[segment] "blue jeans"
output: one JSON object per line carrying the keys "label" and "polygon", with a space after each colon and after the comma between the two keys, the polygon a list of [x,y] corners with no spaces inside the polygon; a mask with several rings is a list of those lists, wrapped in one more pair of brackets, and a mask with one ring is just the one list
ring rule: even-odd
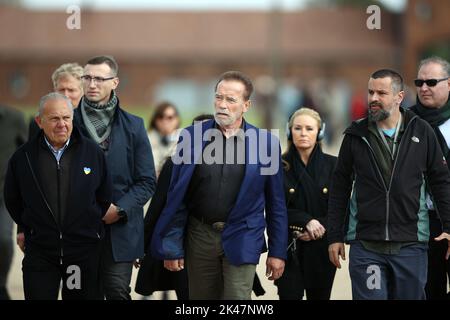
{"label": "blue jeans", "polygon": [[428,265],[426,244],[415,244],[401,248],[400,254],[392,255],[375,253],[366,249],[360,242],[356,241],[351,244],[349,258],[349,270],[352,283],[352,292],[354,300],[385,300],[389,299],[414,300],[425,300],[425,287],[427,279],[427,269]]}

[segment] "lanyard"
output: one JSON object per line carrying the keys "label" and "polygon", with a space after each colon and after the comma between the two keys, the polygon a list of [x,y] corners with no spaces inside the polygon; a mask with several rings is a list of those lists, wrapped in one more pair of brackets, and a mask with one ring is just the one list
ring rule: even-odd
{"label": "lanyard", "polygon": [[402,120],[402,116],[401,113],[398,122],[396,126],[396,130],[394,136],[392,151],[391,150],[384,134],[382,130],[377,125],[377,129],[380,135],[383,142],[391,156],[391,159],[394,160],[395,155],[397,147],[398,137]]}

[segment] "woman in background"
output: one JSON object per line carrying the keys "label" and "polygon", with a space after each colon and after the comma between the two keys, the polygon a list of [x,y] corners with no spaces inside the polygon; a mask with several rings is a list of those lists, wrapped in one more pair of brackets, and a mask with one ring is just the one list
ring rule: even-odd
{"label": "woman in background", "polygon": [[149,122],[148,131],[148,136],[152,149],[154,162],[157,176],[158,176],[167,157],[171,156],[175,149],[178,138],[178,130],[180,126],[180,117],[177,108],[172,103],[166,102],[161,102],[156,106],[155,111]]}

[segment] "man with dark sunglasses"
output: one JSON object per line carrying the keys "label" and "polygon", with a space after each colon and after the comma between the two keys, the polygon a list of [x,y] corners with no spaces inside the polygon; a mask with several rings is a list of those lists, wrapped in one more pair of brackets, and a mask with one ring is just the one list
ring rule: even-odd
{"label": "man with dark sunglasses", "polygon": [[[433,128],[439,141],[440,146],[446,159],[449,159],[450,133],[450,102],[449,98],[450,84],[450,66],[449,62],[439,57],[432,57],[420,61],[417,79],[414,82],[417,88],[417,103],[410,109],[430,124]],[[438,236],[442,231],[442,227],[438,212],[436,211],[431,197],[427,193],[427,206],[429,210],[430,222],[430,233],[428,259],[428,275],[426,289],[427,299],[431,300],[440,299],[438,300],[448,299],[447,286],[448,280],[450,283],[450,260],[446,260],[445,256],[447,249],[447,244],[443,241],[434,241],[434,238]],[[450,167],[449,160],[446,165]]]}
{"label": "man with dark sunglasses", "polygon": [[446,78],[436,79],[429,79],[425,80],[419,79],[415,79],[414,82],[416,87],[420,88],[422,87],[424,83],[429,87],[433,87],[437,85],[438,83],[449,79],[449,77],[444,77]]}

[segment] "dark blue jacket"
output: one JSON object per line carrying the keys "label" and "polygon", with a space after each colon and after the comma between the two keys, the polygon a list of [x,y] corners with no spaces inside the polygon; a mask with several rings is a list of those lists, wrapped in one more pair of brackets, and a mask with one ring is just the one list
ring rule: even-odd
{"label": "dark blue jacket", "polygon": [[[116,262],[129,262],[144,256],[144,238],[143,207],[153,194],[155,189],[156,183],[155,173],[152,152],[143,121],[140,117],[135,116],[121,109],[118,102],[112,126],[109,149],[105,154],[108,167],[111,173],[113,186],[113,196],[112,203],[124,209],[128,217],[127,224],[115,223],[110,226],[113,254]],[[86,127],[82,120],[80,107],[74,110],[74,123],[85,137],[90,137]]]}
{"label": "dark blue jacket", "polygon": [[[249,264],[258,264],[261,253],[266,249],[264,232],[267,226],[269,256],[285,259],[288,235],[287,214],[283,186],[279,140],[272,135],[247,123],[243,123],[246,134],[246,162],[245,173],[235,205],[229,214],[227,223],[222,233],[222,244],[225,255],[232,265]],[[160,259],[176,259],[184,257],[183,241],[188,214],[183,201],[198,159],[196,151],[200,151],[204,149],[206,142],[195,138],[197,134],[201,134],[214,127],[214,121],[210,120],[187,128],[182,131],[177,153],[191,159],[180,164],[173,156],[174,164],[166,205],[157,223],[152,237],[151,254]],[[269,169],[271,164],[265,160],[273,155],[278,164],[272,174],[262,175],[260,170]],[[184,152],[191,153],[188,157]]]}

